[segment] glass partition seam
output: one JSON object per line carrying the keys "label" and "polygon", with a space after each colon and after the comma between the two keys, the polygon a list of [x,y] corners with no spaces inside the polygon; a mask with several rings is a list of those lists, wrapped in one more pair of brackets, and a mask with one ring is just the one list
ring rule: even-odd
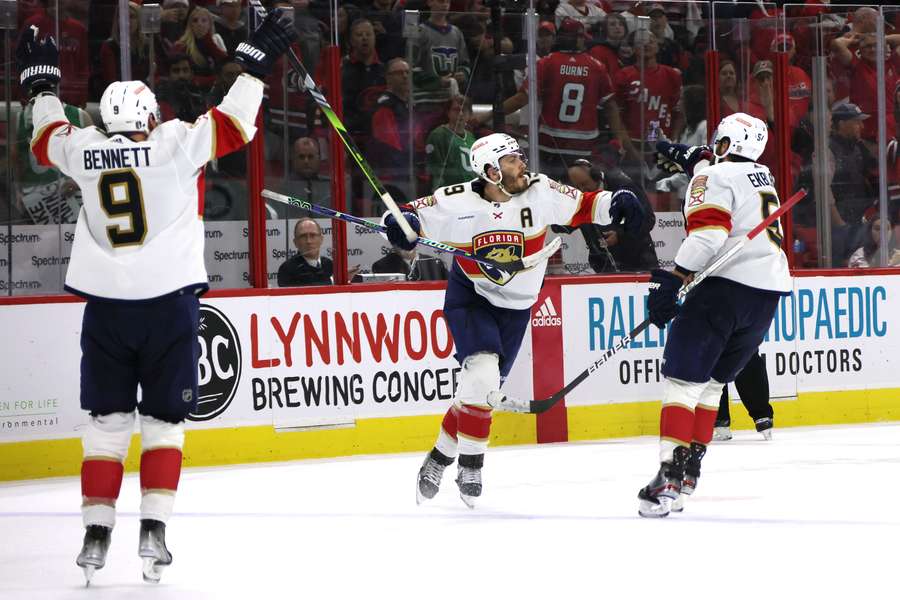
{"label": "glass partition seam", "polygon": [[889,238],[887,234],[888,229],[887,184],[887,130],[886,99],[885,30],[884,7],[880,7],[879,17],[876,22],[876,51],[878,58],[876,62],[876,79],[877,127],[878,131],[877,136],[878,184],[878,199],[880,227],[879,260],[879,266],[884,267],[888,265],[888,254]]}

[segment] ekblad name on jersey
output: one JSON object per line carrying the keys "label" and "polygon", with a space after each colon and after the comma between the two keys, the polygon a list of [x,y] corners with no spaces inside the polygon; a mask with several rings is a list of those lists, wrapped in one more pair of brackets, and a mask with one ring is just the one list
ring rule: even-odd
{"label": "ekblad name on jersey", "polygon": [[[422,228],[421,235],[499,262],[510,262],[540,250],[544,245],[549,225],[554,224],[573,226],[593,222],[603,225],[611,224],[609,212],[612,194],[607,191],[584,193],[539,174],[531,174],[529,188],[505,202],[491,202],[482,196],[483,182],[476,180],[439,189],[433,195],[418,199],[409,205],[417,212]],[[456,264],[473,283],[477,293],[497,307],[515,309],[530,308],[536,300],[543,282],[546,266],[544,261],[530,269],[510,275],[479,263],[457,257]]]}
{"label": "ekblad name on jersey", "polygon": [[[767,167],[751,162],[723,162],[697,170],[686,192],[684,208],[688,236],[678,250],[675,259],[677,265],[693,271],[701,270],[733,246],[780,205],[772,175]],[[755,237],[735,256],[711,275],[726,278],[757,289],[788,293],[793,289],[786,256],[781,247],[782,232],[778,220],[763,233]]]}
{"label": "ekblad name on jersey", "polygon": [[173,119],[156,127],[144,142],[136,142],[120,134],[109,135],[94,127],[80,128],[68,124],[60,101],[53,95],[35,99],[32,150],[41,165],[54,166],[74,180],[83,192],[83,206],[79,214],[65,288],[81,296],[121,300],[140,300],[160,297],[193,286],[207,286],[207,276],[203,253],[204,237],[203,214],[204,168],[207,162],[242,147],[256,134],[255,121],[264,85],[254,77],[242,75],[236,81],[221,103],[190,124]]}

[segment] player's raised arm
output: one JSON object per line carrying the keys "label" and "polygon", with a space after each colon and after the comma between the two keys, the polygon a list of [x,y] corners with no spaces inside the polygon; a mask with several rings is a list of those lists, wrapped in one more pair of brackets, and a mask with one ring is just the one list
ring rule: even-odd
{"label": "player's raised arm", "polygon": [[577,227],[583,224],[594,223],[601,225],[620,225],[629,233],[640,232],[646,214],[646,210],[638,197],[631,190],[623,189],[612,192],[601,190],[589,192],[582,192],[571,186],[562,184],[548,178],[547,183],[553,193],[551,206],[554,213],[551,219],[554,223],[570,227]]}
{"label": "player's raised arm", "polygon": [[[65,114],[63,104],[55,95],[61,77],[58,65],[59,53],[55,39],[49,35],[42,36],[41,32],[35,24],[22,33],[16,51],[17,66],[20,76],[20,84],[34,104],[33,117],[34,124],[31,147],[38,163],[43,166],[54,166],[65,172],[69,171],[64,146],[69,134],[76,128],[70,124]],[[68,127],[66,135],[59,138],[59,151],[53,151],[51,156],[50,142],[52,134],[62,127]]]}

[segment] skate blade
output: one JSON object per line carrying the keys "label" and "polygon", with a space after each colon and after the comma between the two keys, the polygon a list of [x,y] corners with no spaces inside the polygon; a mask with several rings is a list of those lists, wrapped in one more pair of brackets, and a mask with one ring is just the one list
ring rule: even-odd
{"label": "skate blade", "polygon": [[466,506],[471,509],[474,509],[476,505],[476,498],[478,498],[474,496],[470,496],[460,493],[460,497]]}
{"label": "skate blade", "polygon": [[657,498],[658,503],[645,500],[641,500],[640,502],[638,511],[640,516],[646,518],[662,518],[667,516],[671,512],[672,502],[673,502],[671,498],[661,496]]}
{"label": "skate blade", "polygon": [[672,503],[671,508],[671,512],[675,512],[678,513],[683,512],[686,498],[686,494],[682,493]]}
{"label": "skate blade", "polygon": [[85,586],[86,588],[90,586],[91,580],[97,568],[91,565],[82,566],[85,579]]}
{"label": "skate blade", "polygon": [[158,584],[161,578],[162,571],[168,565],[159,564],[155,557],[143,557],[142,572],[144,581],[150,583]]}
{"label": "skate blade", "polygon": [[759,432],[765,441],[771,441],[772,439],[772,428]]}

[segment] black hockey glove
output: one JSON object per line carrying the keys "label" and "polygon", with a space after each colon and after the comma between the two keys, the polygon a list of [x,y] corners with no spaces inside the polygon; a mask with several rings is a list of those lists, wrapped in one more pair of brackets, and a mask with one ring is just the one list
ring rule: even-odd
{"label": "black hockey glove", "polygon": [[[393,246],[409,251],[416,247],[417,241],[411,242],[407,240],[406,236],[393,214],[388,213],[385,217],[383,222],[387,229],[386,235]],[[420,223],[416,214],[411,212],[402,212],[403,215],[410,226],[416,233],[420,233]]]}
{"label": "black hockey glove", "polygon": [[677,315],[679,308],[677,301],[678,292],[683,284],[683,280],[671,272],[661,269],[653,269],[651,273],[649,286],[648,307],[650,322],[661,329],[665,328],[666,324]]}
{"label": "black hockey glove", "polygon": [[623,189],[613,193],[611,202],[610,211],[611,221],[613,225],[622,226],[626,233],[634,235],[640,231],[646,212],[644,207],[636,195],[631,190]]}
{"label": "black hockey glove", "polygon": [[23,32],[18,44],[16,52],[17,68],[20,75],[20,83],[23,89],[28,91],[29,98],[44,92],[55,92],[61,77],[59,66],[59,52],[56,42],[53,37],[48,35],[42,41],[37,26],[33,25]]}
{"label": "black hockey glove", "polygon": [[656,143],[656,155],[657,165],[666,172],[673,174],[682,172],[693,178],[694,167],[702,160],[712,160],[714,156],[710,146],[694,146],[690,147],[682,144],[674,144],[667,142],[661,141]]}
{"label": "black hockey glove", "polygon": [[293,22],[282,9],[275,9],[268,14],[258,29],[251,34],[249,40],[238,45],[235,51],[235,59],[243,66],[245,71],[260,79],[264,79],[270,72],[276,60],[287,51],[297,35]]}

